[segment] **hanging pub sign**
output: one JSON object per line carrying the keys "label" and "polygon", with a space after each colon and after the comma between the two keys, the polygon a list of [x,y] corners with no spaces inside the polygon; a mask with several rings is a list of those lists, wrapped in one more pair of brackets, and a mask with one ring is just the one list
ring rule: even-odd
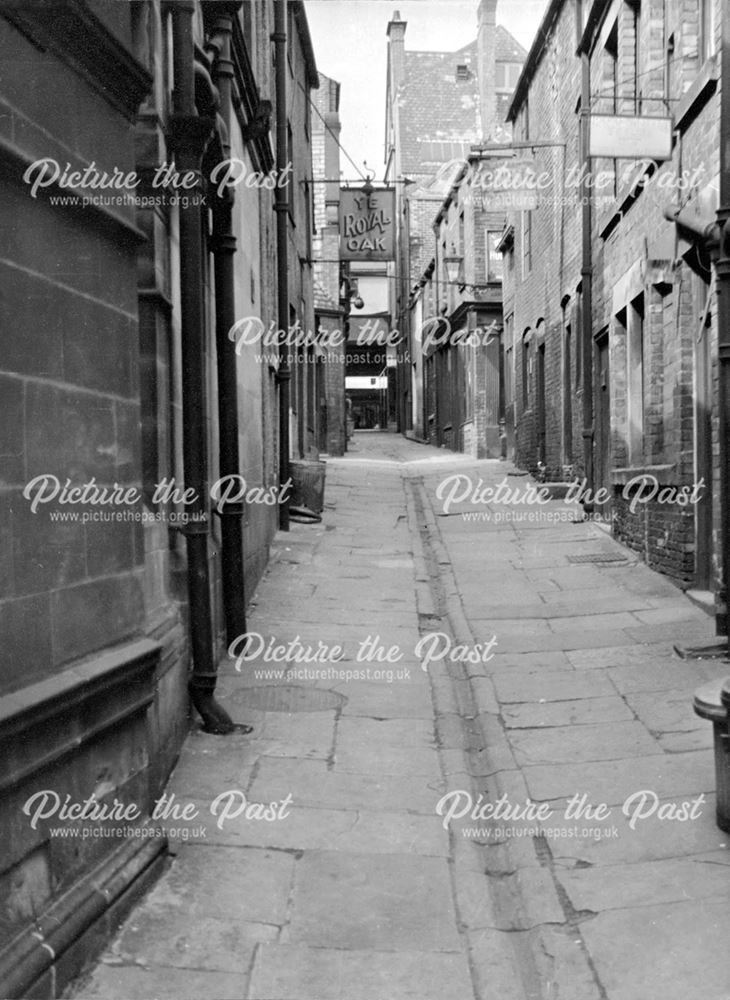
{"label": "hanging pub sign", "polygon": [[672,156],[672,138],[673,122],[671,117],[620,116],[592,114],[590,118],[590,156],[602,158],[648,158],[656,160],[666,160]]}
{"label": "hanging pub sign", "polygon": [[478,208],[487,211],[501,212],[510,211],[528,211],[536,209],[540,202],[539,197],[541,192],[552,183],[551,175],[538,173],[535,168],[534,159],[526,156],[512,156],[508,158],[499,155],[495,155],[474,161],[472,165],[471,191]]}
{"label": "hanging pub sign", "polygon": [[394,259],[395,209],[395,192],[393,188],[375,189],[367,185],[364,189],[342,188],[340,194],[339,221],[340,245],[340,259],[347,260],[390,261]]}

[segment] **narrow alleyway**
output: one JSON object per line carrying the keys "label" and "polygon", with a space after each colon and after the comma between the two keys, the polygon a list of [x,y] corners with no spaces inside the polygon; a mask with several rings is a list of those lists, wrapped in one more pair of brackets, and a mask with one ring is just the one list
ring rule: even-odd
{"label": "narrow alleyway", "polygon": [[[346,458],[328,460],[324,520],[278,535],[273,558],[249,614],[251,662],[245,662],[242,642],[221,668],[220,699],[237,723],[254,725],[253,735],[212,736],[194,730],[187,741],[156,822],[171,833],[170,867],[133,912],[96,967],[71,990],[78,1000],[214,1000],[568,1000],[726,1000],[730,993],[725,947],[730,853],[714,818],[712,728],[692,713],[692,692],[702,683],[730,672],[726,663],[677,658],[672,643],[711,643],[714,622],[594,523],[575,523],[562,500],[540,507],[523,498],[529,480],[504,463],[473,460],[380,433],[358,433]],[[502,504],[445,500],[457,474],[459,487],[507,483],[524,494]]]}

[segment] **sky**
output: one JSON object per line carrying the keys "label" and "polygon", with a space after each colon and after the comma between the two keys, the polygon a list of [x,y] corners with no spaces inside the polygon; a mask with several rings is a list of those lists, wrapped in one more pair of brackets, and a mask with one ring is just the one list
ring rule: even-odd
{"label": "sky", "polygon": [[[365,173],[364,160],[378,181],[383,177],[385,89],[387,58],[387,25],[396,9],[407,23],[405,39],[406,49],[454,51],[476,39],[478,0],[304,0],[317,64],[319,71],[341,83],[340,115],[342,124],[341,145],[355,165],[342,152],[341,168],[344,179],[355,179]],[[547,5],[547,0],[498,0],[497,19],[528,51]]]}

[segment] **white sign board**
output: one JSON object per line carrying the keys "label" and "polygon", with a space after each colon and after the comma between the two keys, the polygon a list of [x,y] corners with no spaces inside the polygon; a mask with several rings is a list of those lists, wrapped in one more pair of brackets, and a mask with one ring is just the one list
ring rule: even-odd
{"label": "white sign board", "polygon": [[388,380],[386,376],[346,376],[346,390],[382,390],[388,388]]}
{"label": "white sign board", "polygon": [[672,150],[672,118],[664,118],[599,115],[593,114],[590,119],[590,137],[589,156],[594,157],[619,158],[647,158],[657,160],[670,159]]}

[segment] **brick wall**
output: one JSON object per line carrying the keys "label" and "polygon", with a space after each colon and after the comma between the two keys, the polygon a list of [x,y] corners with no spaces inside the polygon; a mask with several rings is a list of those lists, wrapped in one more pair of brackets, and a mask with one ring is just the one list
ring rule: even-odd
{"label": "brick wall", "polygon": [[[674,205],[713,221],[711,183],[718,170],[718,95],[694,82],[699,70],[697,4],[674,1],[648,0],[639,7],[626,3],[610,6],[610,16],[618,15],[616,35],[602,34],[607,46],[598,45],[591,57],[593,111],[663,115],[665,80],[669,81],[671,105],[680,132],[671,156],[652,173],[643,163],[623,158],[593,161],[593,308],[591,323],[594,335],[609,331],[610,451],[603,457],[598,439],[593,449],[598,468],[605,458],[613,499],[614,533],[650,563],[684,585],[693,580],[695,539],[694,511],[657,499],[631,513],[624,488],[633,475],[645,472],[667,489],[692,485],[695,473],[694,346],[700,314],[689,268],[681,256],[688,246],[677,243],[675,226],[665,220],[664,211]],[[580,98],[579,60],[575,55],[574,10],[566,2],[557,17],[516,120],[517,138],[564,140],[566,149],[535,150],[536,167],[551,170],[556,184],[530,218],[531,252],[527,261],[525,213],[513,212],[509,218],[515,228],[514,265],[506,280],[506,309],[513,310],[515,338],[516,462],[535,472],[539,461],[537,351],[543,336],[545,354],[544,459],[547,478],[562,478],[566,457],[574,456],[572,474],[582,475],[582,391],[580,375],[580,206],[570,173],[578,158],[576,105]],[[566,372],[565,324],[570,324],[571,344],[570,373]],[[568,377],[576,390],[567,409]],[[566,448],[565,427],[572,422],[572,440]],[[642,178],[631,195],[631,181]]]}
{"label": "brick wall", "polygon": [[[565,392],[563,373],[564,329],[566,321],[570,324],[572,341],[570,381],[571,393],[572,431],[569,452],[576,458],[576,474],[581,474],[581,393],[578,374],[580,334],[575,307],[581,278],[580,241],[580,191],[575,182],[579,170],[577,101],[580,95],[580,67],[575,56],[576,34],[573,5],[566,3],[550,36],[530,87],[527,105],[517,120],[515,138],[551,141],[565,146],[534,148],[534,169],[538,176],[547,178],[536,209],[528,213],[512,209],[507,216],[515,232],[512,270],[505,266],[506,316],[512,311],[515,348],[515,435],[517,464],[536,473],[538,465],[537,362],[536,336],[544,337],[545,365],[544,459],[549,479],[562,479],[565,449],[563,439]],[[530,344],[526,365],[523,360],[526,333]],[[529,224],[531,247],[528,259],[526,229]]]}

